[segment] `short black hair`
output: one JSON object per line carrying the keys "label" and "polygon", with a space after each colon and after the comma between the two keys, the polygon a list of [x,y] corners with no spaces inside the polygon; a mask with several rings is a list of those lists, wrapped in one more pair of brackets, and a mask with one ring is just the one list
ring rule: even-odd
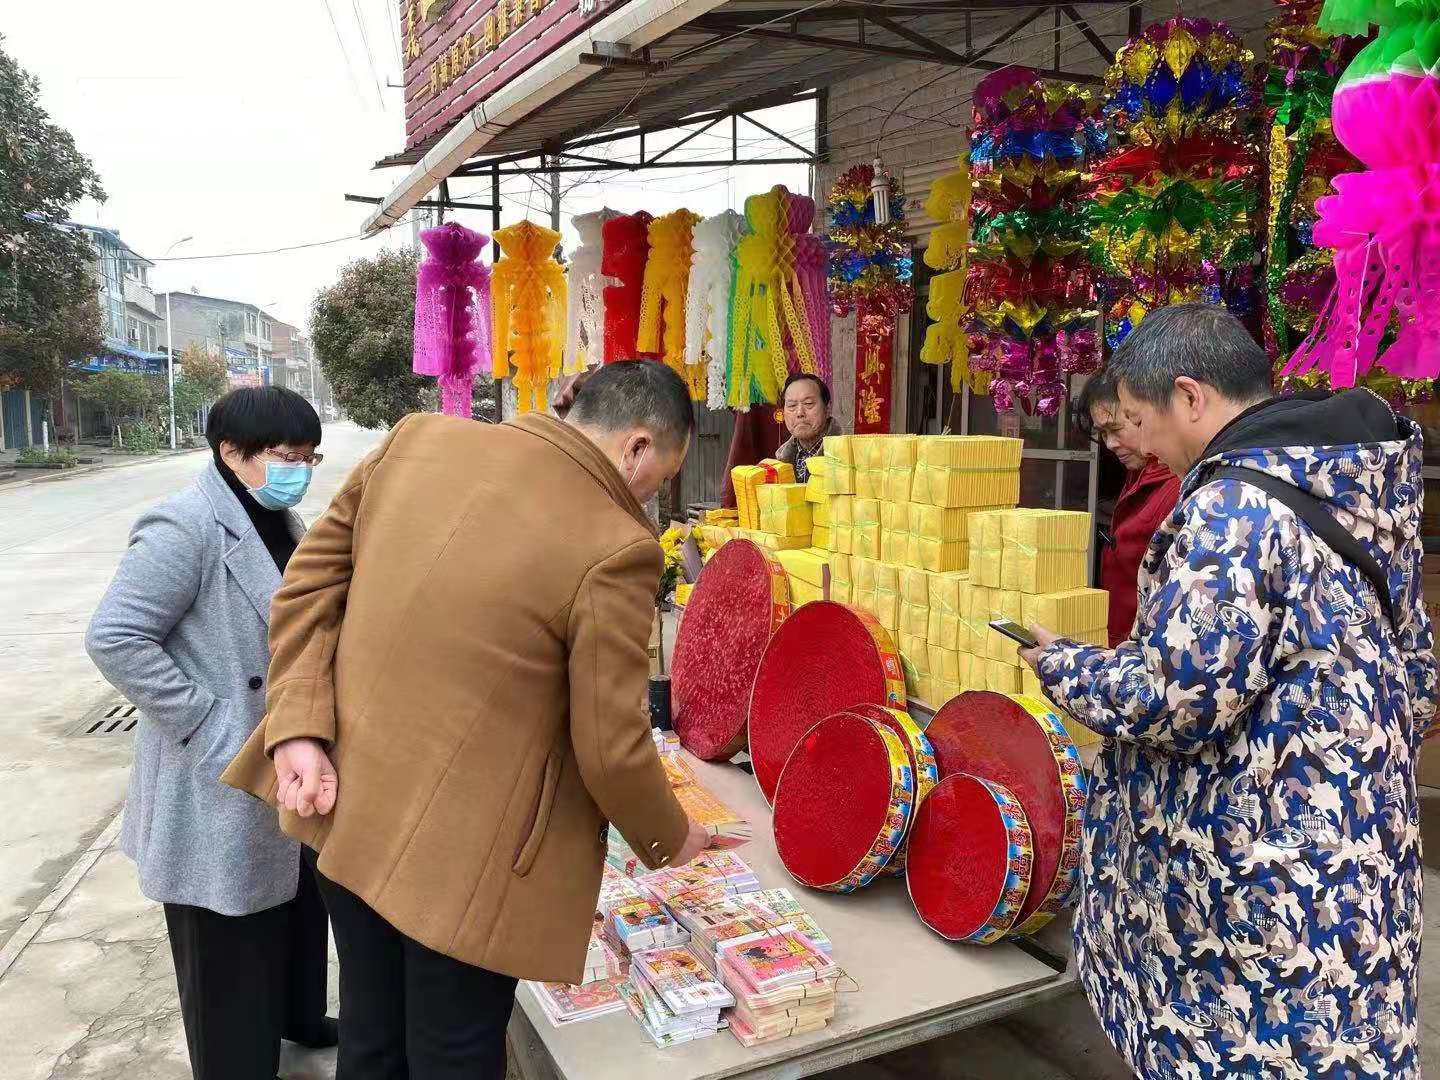
{"label": "short black hair", "polygon": [[1096,433],[1092,410],[1097,405],[1118,407],[1118,391],[1113,370],[1107,367],[1089,377],[1073,404],[1072,413],[1075,424],[1087,439],[1093,442],[1101,442]]}
{"label": "short black hair", "polygon": [[788,377],[783,386],[780,400],[783,407],[786,393],[791,386],[799,382],[806,381],[814,382],[818,388],[821,400],[828,410],[831,405],[831,391],[824,381],[814,374],[802,373],[793,373]]}
{"label": "short black hair", "polygon": [[656,438],[676,448],[687,445],[696,423],[688,387],[678,374],[661,362],[650,360],[626,360],[603,365],[579,387],[567,417],[571,422],[605,431],[616,431],[639,427],[650,431]]}
{"label": "short black hair", "polygon": [[1222,308],[1208,304],[1192,303],[1165,307],[1148,314],[1115,351],[1108,366],[1118,386],[1122,385],[1135,397],[1157,407],[1169,404],[1177,378],[1186,377],[1211,387],[1234,403],[1247,404],[1268,398],[1273,394],[1271,364],[1265,351],[1236,316]]}
{"label": "short black hair", "polygon": [[321,422],[314,408],[303,396],[287,388],[275,386],[235,388],[223,395],[210,409],[206,425],[205,435],[218,462],[222,440],[233,443],[246,459],[278,445],[319,445],[322,437]]}

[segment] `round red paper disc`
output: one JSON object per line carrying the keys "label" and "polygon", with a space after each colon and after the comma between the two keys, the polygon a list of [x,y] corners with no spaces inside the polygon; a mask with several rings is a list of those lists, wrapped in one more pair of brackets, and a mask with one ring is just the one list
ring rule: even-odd
{"label": "round red paper disc", "polygon": [[923,923],[950,940],[987,944],[1000,940],[1012,929],[1024,901],[1031,871],[1030,831],[1020,804],[1000,785],[960,773],[943,779],[921,804],[909,837],[907,880],[912,901]]}
{"label": "round red paper disc", "polygon": [[781,564],[747,539],[725,542],[704,567],[690,597],[677,634],[671,674],[673,726],[683,746],[704,760],[729,758],[745,746],[747,710],[755,675],[767,642],[790,611],[787,579]]}
{"label": "round red paper disc", "polygon": [[[915,781],[917,807],[940,780],[932,748],[921,729],[905,710],[867,704],[851,706],[850,711],[883,725],[893,732],[905,748]],[[886,869],[888,873],[897,877],[905,873],[908,844],[903,844]]]}
{"label": "round red paper disc", "polygon": [[847,711],[823,719],[803,735],[783,770],[775,795],[773,821],[777,853],[788,871],[803,885],[845,893],[870,883],[893,857],[910,823],[914,798],[913,779],[901,741],[882,725]]}
{"label": "round red paper disc", "polygon": [[819,721],[858,702],[904,707],[904,685],[897,652],[889,635],[871,615],[838,603],[822,601],[809,603],[795,610],[770,640],[757,671],[749,711],[749,742],[755,777],[767,801],[772,803],[780,773],[801,736]]}
{"label": "round red paper disc", "polygon": [[984,691],[966,691],[939,709],[925,732],[933,747],[942,780],[956,774],[970,774],[1005,786],[1022,804],[1034,837],[1035,861],[1032,884],[1016,928],[1018,932],[1031,933],[1059,911],[1070,897],[1078,871],[1080,834],[1085,792],[1084,774],[1079,755],[1060,721],[1046,705],[1036,699]]}

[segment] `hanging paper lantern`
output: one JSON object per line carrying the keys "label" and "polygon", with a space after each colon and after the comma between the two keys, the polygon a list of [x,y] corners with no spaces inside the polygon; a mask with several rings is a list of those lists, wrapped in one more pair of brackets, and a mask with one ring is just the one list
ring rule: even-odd
{"label": "hanging paper lantern", "polygon": [[862,701],[903,708],[906,698],[899,654],[890,635],[871,614],[841,604],[819,600],[798,608],[771,638],[758,668],[749,711],[749,742],[755,778],[767,801],[772,801],[780,773],[803,734],[817,721]]}
{"label": "hanging paper lantern", "polygon": [[1092,172],[1091,254],[1107,276],[1107,337],[1117,345],[1149,311],[1169,304],[1200,301],[1224,305],[1240,316],[1252,314],[1258,195],[1258,156],[1254,142],[1253,55],[1224,23],[1179,16],[1152,26],[1121,48],[1107,76],[1105,112],[1114,136],[1114,149]]}
{"label": "hanging paper lantern", "polygon": [[604,323],[602,256],[604,223],[621,215],[616,211],[605,208],[599,211],[573,216],[572,223],[579,235],[580,244],[571,255],[568,268],[568,317],[564,370],[565,374],[572,374],[602,362]]}
{"label": "hanging paper lantern", "polygon": [[688,368],[684,360],[686,300],[693,250],[693,232],[700,215],[681,209],[654,219],[649,226],[649,250],[643,278],[642,298],[637,335],[637,346],[642,352],[659,354],[663,361],[686,381],[693,401],[705,400],[704,370]]}
{"label": "hanging paper lantern", "polygon": [[[830,309],[827,278],[827,254],[824,240],[810,231],[815,218],[815,202],[811,197],[791,195],[788,208],[789,237],[793,246],[795,275],[808,319],[809,347],[813,356],[813,371],[829,385],[832,377],[830,351]],[[801,369],[805,370],[804,357],[800,357]]]}
{"label": "hanging paper lantern", "polygon": [[777,854],[789,873],[807,887],[845,894],[866,886],[884,871],[901,847],[916,808],[914,779],[902,741],[885,725],[845,710],[824,719],[802,734],[780,775],[774,797],[773,825]]}
{"label": "hanging paper lantern", "polygon": [[731,406],[744,409],[755,403],[776,403],[785,380],[791,372],[817,373],[804,285],[797,271],[797,238],[792,231],[792,200],[810,201],[792,194],[781,184],[766,193],[749,197],[745,204],[746,230],[735,247],[726,398]]}
{"label": "hanging paper lantern", "polygon": [[648,212],[641,211],[605,221],[602,226],[602,274],[611,281],[603,288],[604,320],[604,363],[643,358],[658,359],[658,352],[640,352],[637,346],[645,269],[649,251],[649,227],[653,218]]}
{"label": "hanging paper lantern", "polygon": [[729,357],[729,324],[733,279],[732,256],[743,229],[743,217],[732,209],[697,223],[694,231],[692,259],[687,297],[685,363],[690,367],[700,367],[706,372],[708,408],[721,409],[727,405],[726,376]]}
{"label": "hanging paper lantern", "polygon": [[968,383],[973,391],[983,393],[989,388],[989,374],[972,371],[969,362],[968,338],[964,323],[967,314],[965,287],[968,264],[969,222],[972,190],[968,156],[961,160],[958,169],[934,180],[925,210],[937,224],[932,231],[923,257],[925,264],[938,273],[930,279],[926,311],[930,320],[920,354],[922,362],[949,366],[951,389],[958,393]]}
{"label": "hanging paper lantern", "polygon": [[773,556],[750,541],[737,539],[725,543],[704,567],[689,600],[676,639],[672,670],[673,726],[683,746],[702,759],[727,759],[746,746],[746,723],[752,687],[762,654],[774,633],[790,613],[790,590],[785,570]]}
{"label": "hanging paper lantern", "polygon": [[[1440,5],[1434,0],[1385,1],[1329,0],[1319,24],[1332,32],[1363,32],[1371,22],[1380,26],[1378,37],[1360,52],[1341,78],[1332,103],[1335,136],[1366,167],[1366,171],[1341,173],[1333,179],[1337,194],[1319,199],[1315,243],[1335,247],[1336,283],[1312,331],[1285,369],[1287,375],[1323,374],[1334,387],[1349,387],[1373,372],[1382,372],[1406,383],[1440,377],[1440,221]],[[1393,322],[1393,344],[1384,345]]]}
{"label": "hanging paper lantern", "polygon": [[471,418],[474,374],[489,363],[491,352],[490,299],[491,271],[477,260],[490,238],[452,222],[420,232],[428,256],[418,267],[414,328],[413,371],[438,378],[442,413]]}
{"label": "hanging paper lantern", "polygon": [[562,372],[563,344],[559,331],[566,313],[566,281],[564,271],[553,256],[560,239],[559,232],[525,221],[497,230],[494,237],[503,252],[493,271],[494,376],[499,380],[513,372],[519,412],[545,409],[548,381]]}
{"label": "hanging paper lantern", "polygon": [[1069,902],[1077,883],[1086,783],[1080,757],[1062,722],[1045,702],[1033,698],[970,690],[944,705],[926,729],[942,779],[957,774],[974,774],[1001,784],[1023,804],[1034,838],[1034,871],[1031,887],[1017,919],[1016,932],[1029,933],[1041,927]]}
{"label": "hanging paper lantern", "polygon": [[[1022,409],[1049,417],[1057,413],[1066,393],[1069,376],[1093,371],[1099,362],[1098,339],[1091,325],[1097,316],[1091,266],[1084,252],[1083,169],[1088,158],[1102,143],[1102,132],[1095,120],[1093,103],[1075,87],[1046,83],[1031,69],[1010,67],[986,77],[976,88],[969,159],[972,184],[969,260],[965,296],[970,315],[969,367],[990,377],[989,391],[999,412]],[[940,302],[952,302],[944,291]]]}
{"label": "hanging paper lantern", "polygon": [[877,224],[873,194],[876,179],[873,165],[859,164],[845,171],[834,183],[829,198],[829,222],[825,240],[829,255],[830,295],[835,315],[857,314],[857,362],[863,365],[865,357],[878,351],[893,336],[899,317],[911,311],[914,296],[912,259],[905,233],[904,199],[898,181],[884,173],[880,180],[888,187],[888,223]]}

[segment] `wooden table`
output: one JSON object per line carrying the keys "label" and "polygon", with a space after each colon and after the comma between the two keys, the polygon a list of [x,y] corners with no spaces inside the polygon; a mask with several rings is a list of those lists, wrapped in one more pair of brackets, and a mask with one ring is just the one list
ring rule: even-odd
{"label": "wooden table", "polygon": [[[1062,974],[1011,942],[987,947],[951,944],[925,927],[915,914],[902,879],[886,879],[848,897],[812,891],[796,884],[781,866],[775,850],[770,813],[752,777],[736,766],[707,764],[690,759],[702,783],[725,803],[745,815],[755,828],[755,840],[737,850],[767,888],[789,886],[831,938],[836,962],[858,983],[858,991],[841,994],[836,1018],[822,1031],[747,1049],[727,1033],[666,1050],[658,1050],[627,1011],[558,1029],[552,1026],[528,987],[522,983],[510,1032],[512,1056],[524,1080],[705,1080],[722,1077],[788,1078],[812,1075],[984,1023],[1024,1007],[1063,995],[1076,985],[1072,967]],[[1039,934],[1039,943],[1063,957],[1069,956],[1068,919],[1060,919]]]}

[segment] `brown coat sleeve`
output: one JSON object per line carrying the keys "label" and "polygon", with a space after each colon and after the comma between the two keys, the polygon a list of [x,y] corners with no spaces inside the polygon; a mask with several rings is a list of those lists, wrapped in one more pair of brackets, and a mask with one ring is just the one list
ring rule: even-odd
{"label": "brown coat sleeve", "polygon": [[311,737],[333,745],[336,729],[333,662],[353,570],[352,553],[353,528],[366,482],[411,417],[405,417],[392,430],[385,440],[355,468],[322,516],[311,527],[293,553],[271,607],[269,673],[266,716],[262,724],[265,754],[270,755],[279,743],[295,737]]}
{"label": "brown coat sleeve", "polygon": [[574,600],[568,628],[571,735],[582,779],[603,814],[620,830],[636,853],[651,870],[669,864],[684,843],[688,829],[687,816],[675,798],[655,750],[644,706],[648,673],[648,643],[663,558],[655,540],[639,541],[594,567],[583,580]]}

